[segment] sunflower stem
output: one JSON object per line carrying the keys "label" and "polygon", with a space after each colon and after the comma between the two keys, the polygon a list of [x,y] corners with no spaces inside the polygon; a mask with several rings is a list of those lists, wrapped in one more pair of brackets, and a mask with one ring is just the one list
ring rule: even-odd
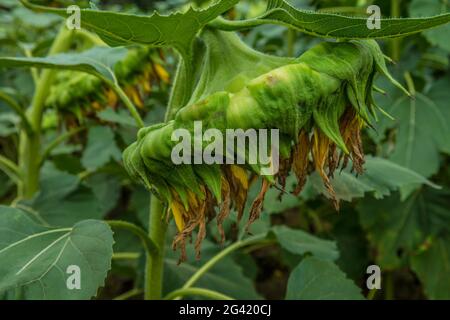
{"label": "sunflower stem", "polygon": [[159,250],[157,246],[153,241],[147,234],[144,229],[143,229],[136,225],[135,224],[124,221],[111,220],[105,222],[112,228],[122,229],[125,230],[129,231],[138,237],[139,237],[146,251],[149,255],[155,255],[157,254]]}
{"label": "sunflower stem", "polygon": [[[400,60],[401,54],[401,45],[402,39],[400,38],[396,38],[391,40],[391,58],[396,62]],[[400,17],[401,11],[401,0],[391,0],[391,16],[392,18],[396,18]]]}
{"label": "sunflower stem", "polygon": [[[47,98],[56,73],[56,70],[43,70],[40,74],[39,80],[33,98],[31,106],[27,113],[27,118],[34,133],[30,135],[23,129],[20,134],[19,159],[19,167],[21,172],[22,180],[18,186],[18,194],[20,198],[29,199],[39,190],[39,184],[41,157],[41,132],[42,118],[45,106],[45,102]],[[49,55],[57,54],[68,50],[72,42],[72,35],[74,34],[63,25],[59,33],[50,48]]]}
{"label": "sunflower stem", "polygon": [[215,300],[234,300],[234,299],[228,296],[218,292],[206,289],[200,288],[185,288],[187,289],[182,289],[176,290],[168,294],[164,299],[165,300],[173,300],[177,298],[177,297],[192,296],[192,295],[199,296],[212,299]]}
{"label": "sunflower stem", "polygon": [[167,224],[164,220],[164,205],[152,194],[150,206],[149,229],[149,236],[158,249],[157,251],[149,254],[147,256],[145,276],[145,300],[160,300],[162,297],[162,291],[164,264],[165,238],[167,228]]}

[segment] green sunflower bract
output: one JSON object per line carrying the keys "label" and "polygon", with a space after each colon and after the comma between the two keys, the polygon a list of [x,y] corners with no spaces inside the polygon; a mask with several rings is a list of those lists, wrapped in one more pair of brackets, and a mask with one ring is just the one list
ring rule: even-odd
{"label": "green sunflower bract", "polygon": [[207,222],[215,217],[223,239],[222,223],[233,207],[238,213],[238,220],[242,217],[252,176],[259,175],[261,167],[247,163],[239,165],[175,164],[171,161],[171,153],[177,142],[171,139],[174,130],[180,128],[186,129],[193,133],[195,121],[202,121],[203,129],[216,128],[224,134],[226,129],[280,129],[280,171],[274,176],[264,176],[261,190],[252,205],[247,226],[259,217],[266,191],[277,182],[284,188],[286,177],[292,169],[299,181],[293,193],[299,194],[312,167],[320,174],[334,204],[338,210],[339,204],[330,181],[336,169],[346,167],[350,159],[357,174],[363,174],[364,155],[359,131],[374,118],[379,107],[375,105],[372,95],[374,78],[379,72],[408,94],[406,90],[389,75],[382,52],[375,41],[324,42],[312,48],[296,59],[273,57],[258,52],[246,46],[235,34],[218,31],[205,30],[201,36],[206,46],[202,75],[188,105],[178,111],[173,121],[140,129],[137,141],[124,151],[124,164],[131,176],[141,181],[168,204],[168,209],[173,215],[179,231],[173,242],[174,249],[180,247],[185,260],[185,241],[197,229],[196,251],[199,255],[202,240],[205,236]]}

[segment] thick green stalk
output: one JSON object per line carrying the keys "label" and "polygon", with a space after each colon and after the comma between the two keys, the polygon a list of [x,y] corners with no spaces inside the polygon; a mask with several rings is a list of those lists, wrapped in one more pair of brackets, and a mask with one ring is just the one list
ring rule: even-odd
{"label": "thick green stalk", "polygon": [[[391,58],[396,62],[400,60],[401,54],[401,43],[402,39],[400,38],[396,38],[391,40]],[[401,9],[401,0],[391,0],[391,16],[392,18],[396,18],[400,17]]]}
{"label": "thick green stalk", "polygon": [[[40,130],[43,112],[45,105],[45,101],[49,95],[51,84],[57,71],[49,69],[47,69],[42,71],[39,80],[39,82],[34,95],[31,108],[29,114],[30,121],[33,128]],[[67,51],[70,47],[72,40],[73,31],[69,30],[64,26],[63,26],[55,39],[51,48],[48,54],[49,56],[57,54],[63,52]]]}
{"label": "thick green stalk", "polygon": [[292,29],[288,29],[287,32],[287,56],[289,57],[293,57],[295,52],[295,48],[294,47],[296,39],[296,31]]}
{"label": "thick green stalk", "polygon": [[[152,195],[150,203],[149,222],[149,236],[158,248],[158,253],[147,256],[145,275],[145,289],[144,298],[147,300],[158,300],[162,299],[164,262],[165,239],[167,228],[167,224],[164,220],[164,205],[156,196]],[[165,122],[174,118],[176,113],[188,100],[188,91],[192,91],[193,84],[186,83],[195,79],[191,73],[191,79],[187,82],[191,68],[187,68],[185,60],[181,54],[178,66],[177,74],[173,85],[170,100],[166,111]]]}
{"label": "thick green stalk", "polygon": [[164,218],[164,205],[152,194],[150,206],[149,229],[149,235],[154,244],[158,247],[158,252],[147,255],[146,268],[145,291],[145,300],[160,300],[162,296],[163,273],[164,267],[165,239],[167,224]]}
{"label": "thick green stalk", "polygon": [[[23,178],[18,187],[18,194],[20,198],[29,199],[38,191],[39,185],[39,177],[41,154],[41,128],[42,116],[45,105],[45,101],[49,93],[50,87],[55,75],[55,70],[43,70],[37,85],[31,106],[27,114],[28,120],[33,130],[33,134],[29,135],[24,131],[20,133],[19,162],[19,167]],[[68,30],[64,25],[56,38],[48,54],[52,55],[69,50],[72,32]]]}
{"label": "thick green stalk", "polygon": [[392,272],[388,272],[385,277],[385,300],[394,300],[395,298],[395,294],[394,285],[393,276]]}

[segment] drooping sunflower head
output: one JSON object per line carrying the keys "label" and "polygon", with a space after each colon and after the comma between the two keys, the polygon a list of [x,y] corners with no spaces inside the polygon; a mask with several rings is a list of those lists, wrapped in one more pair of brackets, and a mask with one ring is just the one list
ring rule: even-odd
{"label": "drooping sunflower head", "polygon": [[[74,71],[66,71],[58,72],[54,83],[50,89],[50,93],[46,101],[46,106],[56,109],[59,113],[63,113],[69,126],[76,126],[83,123],[86,118],[95,118],[95,113],[109,108],[117,109],[120,104],[120,100],[115,92],[98,78],[90,74]],[[144,102],[154,90],[155,86],[167,86],[170,80],[168,72],[165,70],[163,57],[161,52],[153,49],[139,47],[129,49],[123,59],[115,64],[114,71],[120,85],[123,87],[126,94],[138,108],[142,109],[144,106]]]}
{"label": "drooping sunflower head", "polygon": [[[244,215],[250,186],[257,177],[262,175],[267,165],[250,161],[256,145],[250,143],[240,146],[232,139],[233,150],[211,138],[216,135],[225,137],[229,130],[277,130],[278,134],[264,142],[264,149],[270,153],[270,167],[275,163],[273,155],[277,155],[279,170],[263,176],[261,190],[251,204],[246,228],[260,216],[266,192],[272,185],[284,190],[287,177],[292,170],[299,182],[292,192],[299,195],[311,171],[316,170],[320,175],[335,207],[339,210],[339,203],[330,180],[338,168],[345,168],[351,159],[355,173],[363,174],[364,156],[360,130],[365,126],[370,126],[378,108],[373,99],[373,81],[377,73],[383,74],[404,90],[388,73],[381,51],[375,41],[355,41],[335,43],[323,43],[311,49],[297,59],[289,60],[269,57],[244,48],[235,38],[215,32],[207,36],[219,38],[220,45],[230,50],[209,50],[205,62],[206,72],[189,104],[180,110],[173,121],[141,129],[137,141],[124,152],[124,162],[128,172],[156,193],[167,205],[168,212],[173,216],[179,232],[173,241],[173,247],[182,249],[181,261],[186,258],[185,249],[186,241],[197,230],[196,250],[199,257],[201,242],[205,236],[207,223],[215,218],[222,241],[226,238],[222,225],[232,210],[236,210],[238,223]],[[233,56],[232,61],[242,60],[230,71],[228,65],[221,65],[218,55],[224,51]],[[209,139],[196,138],[196,124],[199,120],[204,125],[204,130],[211,129]],[[187,141],[188,151],[184,150],[181,162],[174,161],[174,156],[180,153],[178,140],[182,137]],[[216,162],[204,162],[202,156],[208,152]],[[249,70],[251,63],[259,65],[258,71]],[[217,40],[213,47],[217,49]]]}

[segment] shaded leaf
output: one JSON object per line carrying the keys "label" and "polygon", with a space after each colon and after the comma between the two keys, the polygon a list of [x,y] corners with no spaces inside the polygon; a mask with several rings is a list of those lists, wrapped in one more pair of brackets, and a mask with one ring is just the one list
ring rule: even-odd
{"label": "shaded leaf", "polygon": [[120,196],[121,188],[120,179],[113,175],[109,174],[100,173],[94,175],[87,178],[86,183],[87,185],[92,191],[100,202],[103,215],[107,214],[111,210],[115,207],[118,201]]}
{"label": "shaded leaf", "polygon": [[447,234],[436,239],[427,250],[411,258],[411,264],[412,268],[416,273],[423,284],[426,295],[432,299],[450,300],[450,234]]}
{"label": "shaded leaf", "polygon": [[450,212],[448,202],[450,194],[447,190],[435,190],[428,188],[423,188],[425,189],[414,192],[406,201],[402,202],[397,194],[382,200],[366,198],[358,204],[358,209],[361,223],[363,227],[367,232],[369,241],[376,249],[377,254],[376,258],[379,265],[387,269],[391,269],[401,266],[404,259],[413,253],[431,236],[450,231]]}
{"label": "shaded leaf", "polygon": [[271,228],[270,232],[277,240],[281,247],[290,252],[298,255],[302,255],[309,253],[319,258],[329,260],[335,260],[340,256],[334,241],[324,240],[309,234],[304,231],[296,229],[291,229],[285,226],[276,226]]}
{"label": "shaded leaf", "polygon": [[322,260],[314,257],[307,257],[293,270],[289,278],[286,299],[293,300],[360,300],[364,299],[361,293],[361,289],[356,286],[351,280],[347,279],[345,274],[332,262],[326,260]]}
{"label": "shaded leaf", "polygon": [[106,164],[111,160],[120,161],[121,157],[121,151],[117,146],[114,137],[114,132],[108,127],[100,126],[96,126],[89,129],[88,140],[86,148],[83,153],[82,158],[82,163],[85,168],[91,171],[93,171],[101,167]]}
{"label": "shaded leaf", "polygon": [[[416,100],[412,100],[401,97],[391,104],[392,106],[386,109],[391,115],[395,117],[395,121],[382,118],[378,124],[377,129],[383,135],[391,129],[395,129],[395,144],[393,149],[389,156],[391,160],[403,166],[411,169],[426,177],[431,176],[437,172],[440,166],[440,152],[450,154],[450,141],[447,136],[450,136],[450,126],[446,120],[450,118],[450,111],[448,107],[448,102],[450,98],[450,77],[447,76],[433,83],[430,89],[424,93],[417,93]],[[386,102],[385,107],[390,105]]]}
{"label": "shaded leaf", "polygon": [[[390,195],[391,191],[398,190],[403,187],[417,184],[419,185],[423,184],[433,187],[438,187],[415,172],[388,160],[380,158],[370,157],[366,157],[365,171],[363,175],[356,177],[347,170],[337,174],[331,181],[338,198],[346,201],[350,201],[355,198],[362,198],[367,192],[373,192],[375,198],[381,198]],[[317,191],[329,197],[329,195],[322,182],[318,174],[315,173],[309,177],[309,181]]]}
{"label": "shaded leaf", "polygon": [[17,23],[24,27],[32,28],[43,29],[49,28],[60,22],[62,20],[60,18],[50,14],[35,13],[22,7],[16,7],[12,12],[12,17],[16,20],[18,20]]}
{"label": "shaded leaf", "polygon": [[108,108],[98,113],[97,115],[99,119],[110,122],[133,127],[136,127],[136,123],[135,121],[125,110],[121,109],[115,111],[111,108]]}
{"label": "shaded leaf", "polygon": [[[413,0],[410,5],[409,10],[411,16],[416,17],[420,17],[436,15],[450,11],[450,5],[447,1],[435,0]],[[442,27],[431,30],[425,31],[424,35],[431,44],[439,47],[446,50],[448,52],[450,52],[450,43],[448,40],[448,35],[450,31],[450,24]]]}
{"label": "shaded leaf", "polygon": [[354,210],[349,210],[345,209],[341,211],[337,218],[338,220],[334,226],[332,232],[337,244],[340,255],[336,263],[350,278],[356,281],[360,280],[363,275],[366,275],[366,269],[369,264],[369,253],[368,242],[365,234],[359,222],[358,213]]}
{"label": "shaded leaf", "polygon": [[[89,220],[81,222],[70,228],[58,229],[45,227],[34,222],[23,211],[10,207],[0,206],[0,258],[1,262],[0,267],[0,293],[16,287],[20,288],[26,299],[43,299],[48,300],[65,299],[88,299],[96,295],[98,288],[103,285],[111,263],[113,242],[112,233],[108,225],[101,221]],[[81,289],[69,290],[67,286],[67,280],[70,275],[66,272],[68,267],[76,264],[80,269]]]}
{"label": "shaded leaf", "polygon": [[93,192],[87,188],[81,186],[78,177],[72,175],[58,170],[47,163],[42,170],[40,182],[40,190],[36,196],[30,201],[24,201],[25,206],[29,207],[39,223],[55,226],[67,227],[86,219],[100,219],[103,215],[101,208],[101,204]]}
{"label": "shaded leaf", "polygon": [[101,78],[112,83],[116,83],[117,81],[113,71],[114,64],[123,59],[127,52],[125,48],[95,47],[80,53],[67,53],[59,54],[47,57],[25,58],[27,57],[0,57],[0,68],[23,67],[33,67],[40,68],[61,69],[79,71],[85,72]]}

